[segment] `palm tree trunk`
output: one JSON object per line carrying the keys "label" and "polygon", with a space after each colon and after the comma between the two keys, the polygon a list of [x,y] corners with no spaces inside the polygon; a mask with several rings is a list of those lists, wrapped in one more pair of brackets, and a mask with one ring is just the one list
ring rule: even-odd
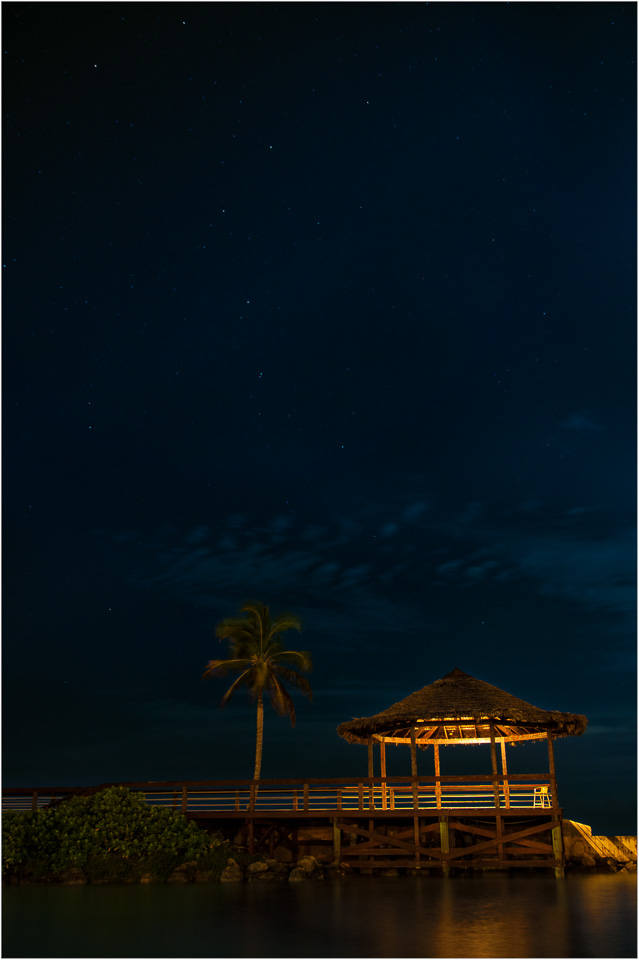
{"label": "palm tree trunk", "polygon": [[263,741],[263,696],[260,690],[257,701],[257,720],[256,747],[254,780],[259,780],[261,768]]}

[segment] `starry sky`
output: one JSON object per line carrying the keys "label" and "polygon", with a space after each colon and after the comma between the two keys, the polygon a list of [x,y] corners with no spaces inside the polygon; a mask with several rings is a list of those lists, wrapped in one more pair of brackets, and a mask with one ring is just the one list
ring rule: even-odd
{"label": "starry sky", "polygon": [[[457,667],[540,707],[588,715],[589,731],[555,746],[564,814],[602,833],[634,833],[636,662],[635,615],[635,380],[636,198],[635,5],[628,3],[3,3],[4,107],[4,785],[82,785],[116,780],[251,777],[253,767],[255,710],[243,694],[219,710],[225,682],[200,678],[208,660],[223,655],[214,627],[249,597],[298,614],[305,628],[289,644],[313,654],[313,703],[296,695],[297,727],[267,711],[262,777],[366,775],[366,750],[336,736],[339,722],[376,713]],[[470,748],[442,758],[442,773],[490,768],[489,750]],[[532,743],[514,751],[513,773],[548,769]],[[408,751],[389,756],[389,775],[409,773]],[[430,773],[431,755],[419,756],[420,772]]]}

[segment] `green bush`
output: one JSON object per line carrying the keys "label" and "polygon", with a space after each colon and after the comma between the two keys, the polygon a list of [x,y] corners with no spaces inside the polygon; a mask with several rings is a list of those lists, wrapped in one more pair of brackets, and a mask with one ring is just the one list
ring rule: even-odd
{"label": "green bush", "polygon": [[[175,811],[148,805],[141,795],[122,787],[112,787],[88,797],[77,796],[49,808],[43,808],[34,812],[8,811],[3,816],[3,871],[21,876],[28,872],[33,874],[36,863],[40,865],[38,872],[58,873],[72,866],[82,867],[90,879],[107,879],[115,873],[122,879],[134,877],[143,872],[149,872],[163,880],[178,863],[185,861],[218,860],[217,848],[227,846]],[[127,867],[122,866],[123,861],[131,861]]]}

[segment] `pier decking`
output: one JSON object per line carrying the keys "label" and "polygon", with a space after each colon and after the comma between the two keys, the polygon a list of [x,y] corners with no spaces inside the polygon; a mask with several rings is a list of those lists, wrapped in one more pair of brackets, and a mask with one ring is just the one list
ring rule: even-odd
{"label": "pier decking", "polygon": [[[563,874],[563,851],[561,839],[561,809],[554,804],[553,784],[547,773],[539,775],[392,777],[243,781],[169,781],[117,783],[143,795],[149,805],[170,808],[244,842],[251,853],[265,853],[272,856],[277,847],[284,847],[293,855],[319,847],[337,861],[347,861],[351,867],[368,870],[393,867],[434,868],[447,873],[451,868],[474,869],[522,867],[553,868],[558,875]],[[90,795],[113,784],[86,788],[43,787],[3,789],[3,809],[35,810],[73,795]]]}

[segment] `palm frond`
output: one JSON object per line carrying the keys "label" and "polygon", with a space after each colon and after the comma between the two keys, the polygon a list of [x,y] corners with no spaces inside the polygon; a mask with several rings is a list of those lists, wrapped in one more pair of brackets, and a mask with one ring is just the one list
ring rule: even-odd
{"label": "palm frond", "polygon": [[301,622],[296,615],[289,613],[284,613],[270,623],[267,635],[267,641],[271,641],[274,636],[287,630],[294,629],[301,633],[302,627]]}
{"label": "palm frond", "polygon": [[223,676],[249,666],[251,661],[246,658],[241,658],[237,659],[218,659],[209,661],[202,676],[204,678],[212,676]]}
{"label": "palm frond", "polygon": [[251,672],[250,670],[246,670],[238,677],[224,695],[221,701],[220,706],[223,708],[229,700],[235,690],[240,686],[250,683],[250,676]]}
{"label": "palm frond", "polygon": [[282,666],[277,665],[274,670],[277,674],[287,680],[288,683],[297,688],[311,701],[314,696],[309,681],[296,671]]}
{"label": "palm frond", "polygon": [[215,635],[221,640],[227,639],[232,640],[250,640],[254,638],[254,633],[252,629],[252,625],[247,618],[226,618],[217,625],[215,629]]}
{"label": "palm frond", "polygon": [[271,660],[293,660],[299,668],[305,672],[312,671],[312,659],[310,653],[306,651],[279,650],[271,654]]}
{"label": "palm frond", "polygon": [[276,711],[280,715],[289,714],[291,721],[291,725],[295,727],[295,709],[293,701],[290,695],[286,689],[279,681],[275,674],[271,674],[269,678],[269,691],[272,703]]}

